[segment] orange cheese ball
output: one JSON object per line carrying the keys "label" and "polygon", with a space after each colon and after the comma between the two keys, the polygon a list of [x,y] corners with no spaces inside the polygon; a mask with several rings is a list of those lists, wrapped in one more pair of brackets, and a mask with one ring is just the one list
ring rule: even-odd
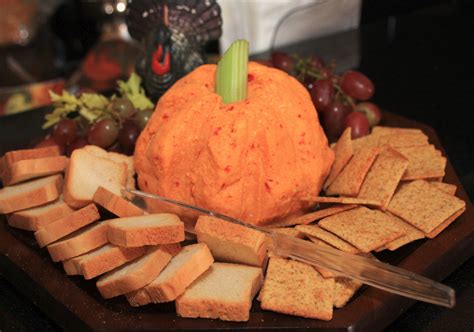
{"label": "orange cheese ball", "polygon": [[[217,211],[256,225],[269,225],[275,221],[303,212],[309,207],[308,203],[301,200],[302,196],[318,194],[335,158],[318,120],[317,114],[306,89],[294,78],[279,70],[250,62],[248,69],[248,97],[243,101],[223,105],[220,96],[214,92],[216,65],[202,65],[172,86],[160,99],[153,115],[137,141],[134,157],[139,186],[142,190]],[[147,203],[152,211],[174,210],[155,201]],[[182,218],[186,212],[181,210]]]}

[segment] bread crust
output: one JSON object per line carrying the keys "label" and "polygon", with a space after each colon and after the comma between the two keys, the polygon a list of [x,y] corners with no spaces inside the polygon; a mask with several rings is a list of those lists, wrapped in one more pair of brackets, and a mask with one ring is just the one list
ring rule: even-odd
{"label": "bread crust", "polygon": [[55,156],[53,157],[49,157],[34,159],[20,160],[12,163],[6,166],[3,172],[3,182],[5,186],[11,185],[35,178],[47,176],[63,172],[66,168],[68,163],[68,158],[64,156]]}
{"label": "bread crust", "polygon": [[[25,210],[16,212],[12,214],[7,217],[9,225],[16,228],[32,231],[35,231],[44,226],[70,214],[75,211],[60,199],[59,200],[45,205],[40,207]],[[34,212],[39,209],[42,211],[37,213]]]}
{"label": "bread crust", "polygon": [[[28,190],[28,187],[35,181],[46,181],[43,179],[35,180],[13,186],[0,189],[0,213],[5,214],[14,212],[42,205],[55,200],[59,197],[61,190],[63,181],[61,175],[54,175],[46,179],[50,180],[45,182],[43,186]],[[18,192],[12,192],[10,188],[23,188]]]}
{"label": "bread crust", "polygon": [[85,229],[74,233],[64,239],[49,245],[47,248],[51,257],[54,262],[63,261],[76,256],[83,254],[99,247],[107,243],[107,222],[99,222],[90,226]]}
{"label": "bread crust", "polygon": [[65,236],[70,234],[79,229],[99,219],[100,215],[97,208],[94,204],[89,204],[89,205],[79,210],[75,211],[71,214],[46,225],[45,225],[35,232],[35,237],[41,248]]}
{"label": "bread crust", "polygon": [[115,194],[103,187],[99,187],[95,193],[93,197],[93,201],[119,217],[128,217],[145,215],[146,212],[127,200]]}
{"label": "bread crust", "polygon": [[[122,267],[117,270],[112,271],[101,277],[96,284],[98,289],[102,296],[107,299],[128,293],[144,287],[154,279],[155,279],[172,258],[177,251],[180,245],[174,244],[170,245],[164,245],[151,249],[148,254],[139,259],[144,261],[143,264],[137,265],[131,265],[137,262],[136,261]],[[121,273],[129,268],[131,269],[126,273]]]}

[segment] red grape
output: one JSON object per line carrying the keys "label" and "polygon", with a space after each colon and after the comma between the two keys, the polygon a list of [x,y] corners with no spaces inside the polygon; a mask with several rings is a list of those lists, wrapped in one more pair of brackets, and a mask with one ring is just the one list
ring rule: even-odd
{"label": "red grape", "polygon": [[352,139],[358,138],[369,134],[369,122],[367,118],[363,113],[359,112],[353,112],[346,116],[346,117],[344,121],[344,127],[351,127],[351,135]]}
{"label": "red grape", "polygon": [[88,136],[88,142],[91,144],[96,145],[103,148],[107,148],[109,146],[117,140],[119,129],[117,123],[113,119],[108,118],[100,120],[96,123],[89,129]]}
{"label": "red grape", "polygon": [[55,126],[52,134],[55,141],[60,145],[67,145],[76,139],[78,130],[76,121],[67,118],[59,121]]}
{"label": "red grape", "polygon": [[370,99],[374,93],[374,85],[370,79],[366,76],[360,72],[356,71],[349,70],[343,74],[341,81],[341,87],[347,94],[356,99],[362,101]]}
{"label": "red grape", "polygon": [[108,148],[107,151],[112,152],[119,153],[123,153],[123,151],[119,143],[120,142],[116,142]]}
{"label": "red grape", "polygon": [[294,63],[293,59],[287,54],[283,52],[273,52],[272,55],[272,60],[273,66],[288,73],[290,73],[293,71]]}
{"label": "red grape", "polygon": [[140,129],[143,129],[146,125],[151,117],[153,113],[153,110],[149,109],[141,111],[140,111],[136,113],[133,120],[134,120],[135,124],[137,124]]}
{"label": "red grape", "polygon": [[124,120],[130,118],[134,114],[136,110],[131,102],[128,98],[122,97],[123,98],[118,98],[112,101],[110,105],[112,111],[116,113],[120,116],[120,118]]}
{"label": "red grape", "polygon": [[59,148],[60,154],[64,154],[64,146],[60,144],[57,143],[52,136],[48,135],[45,138],[39,142],[33,147],[38,148],[53,146],[58,146]]}
{"label": "red grape", "polygon": [[319,72],[323,80],[324,79],[328,79],[332,77],[333,73],[328,67],[323,67],[319,69]]}
{"label": "red grape", "polygon": [[380,110],[378,106],[370,102],[364,102],[357,104],[354,110],[355,111],[364,113],[367,118],[369,122],[370,127],[372,127],[380,123],[382,115]]}
{"label": "red grape", "polygon": [[334,97],[334,88],[331,80],[327,79],[316,80],[313,85],[310,92],[313,102],[318,112],[324,112],[333,101]]}
{"label": "red grape", "polygon": [[336,101],[331,103],[327,109],[322,114],[322,120],[323,127],[328,138],[330,142],[336,141],[344,130],[344,120],[346,116],[350,113],[350,109],[345,105],[340,102]]}
{"label": "red grape", "polygon": [[134,123],[130,121],[126,121],[123,125],[122,128],[119,133],[118,140],[122,148],[127,152],[133,152],[135,144],[136,141],[140,133],[140,128]]}
{"label": "red grape", "polygon": [[271,60],[269,59],[254,59],[253,61],[258,63],[269,67],[273,67],[273,64]]}
{"label": "red grape", "polygon": [[88,143],[88,142],[85,138],[81,137],[77,137],[72,143],[66,147],[66,155],[69,156],[71,155],[74,150],[81,148],[87,145]]}

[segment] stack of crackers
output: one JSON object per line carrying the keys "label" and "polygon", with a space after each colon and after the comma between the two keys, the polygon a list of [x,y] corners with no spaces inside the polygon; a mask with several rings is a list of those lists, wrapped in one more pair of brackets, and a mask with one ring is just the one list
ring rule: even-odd
{"label": "stack of crackers", "polygon": [[[302,216],[281,222],[275,230],[289,235],[308,239],[319,245],[332,247],[351,254],[370,255],[372,251],[395,250],[413,241],[425,238],[434,238],[462,214],[465,209],[465,202],[455,196],[456,186],[441,182],[445,174],[446,159],[439,150],[429,143],[428,137],[419,129],[384,127],[374,127],[370,135],[351,141],[351,129],[347,128],[333,148],[336,157],[330,173],[324,185],[325,196],[304,198],[315,203],[329,203],[333,205]],[[332,318],[333,307],[343,307],[362,284],[348,278],[335,276],[329,271],[271,255],[265,281],[260,297],[262,308],[292,315],[328,320]]]}

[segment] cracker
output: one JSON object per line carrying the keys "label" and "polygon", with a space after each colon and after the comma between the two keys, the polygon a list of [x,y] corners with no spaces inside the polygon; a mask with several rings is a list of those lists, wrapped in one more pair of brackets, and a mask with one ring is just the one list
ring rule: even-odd
{"label": "cracker", "polygon": [[429,145],[428,137],[423,133],[419,133],[397,133],[385,135],[379,137],[378,142],[379,146],[384,145],[389,145],[393,147],[403,147],[422,146]]}
{"label": "cracker", "polygon": [[465,202],[455,196],[447,194],[434,187],[428,182],[424,180],[417,180],[405,184],[399,188],[393,197],[388,207],[388,211],[419,229],[425,233],[429,233],[439,226],[456,212],[465,207]]}
{"label": "cracker", "polygon": [[353,151],[354,153],[358,153],[363,150],[374,147],[378,147],[378,136],[373,134],[370,134],[365,136],[352,140],[352,145]]}
{"label": "cracker", "polygon": [[318,225],[322,228],[333,233],[344,240],[348,242],[366,254],[406,234],[405,232],[384,213],[377,210],[371,210],[365,207],[358,207],[358,208],[343,212],[326,218],[320,221]]}
{"label": "cracker", "polygon": [[306,235],[311,235],[309,236],[315,237],[321,240],[342,251],[349,253],[356,254],[360,252],[357,248],[353,246],[337,236],[323,229],[316,225],[300,225],[295,228]]}
{"label": "cracker", "polygon": [[445,183],[436,181],[434,182],[430,181],[430,184],[436,188],[446,193],[454,196],[457,190],[457,186],[452,184]]}
{"label": "cracker", "polygon": [[385,244],[383,248],[388,250],[393,251],[409,243],[425,237],[424,233],[419,230],[411,225],[407,223],[395,216],[388,213],[387,214],[392,220],[395,223],[402,229],[404,230],[405,234],[399,238]]}
{"label": "cracker", "polygon": [[437,236],[453,222],[464,212],[466,208],[464,207],[462,208],[456,212],[442,223],[438,226],[432,231],[430,233],[426,234],[427,237],[431,239]]}
{"label": "cracker", "polygon": [[351,197],[329,197],[316,196],[312,197],[305,197],[301,199],[312,202],[324,203],[328,203],[353,204],[364,205],[377,206],[377,207],[381,205],[380,201],[364,199]]}
{"label": "cracker", "polygon": [[360,150],[357,154],[356,152],[347,165],[331,184],[328,188],[326,192],[327,195],[338,195],[354,197],[358,195],[361,186],[370,168],[379,152],[379,148],[377,147]]}
{"label": "cracker", "polygon": [[403,175],[402,180],[412,180],[444,177],[446,164],[447,161],[445,157],[441,156],[441,152],[433,148],[435,146],[429,145],[427,146],[421,146],[402,148],[397,148],[397,150],[405,156],[409,161],[407,169]]}
{"label": "cracker", "polygon": [[326,189],[335,179],[340,173],[349,161],[353,155],[353,151],[351,137],[351,127],[347,127],[342,134],[336,144],[334,148],[335,156],[334,162],[331,168],[329,175],[324,184],[323,188]]}
{"label": "cracker", "polygon": [[362,282],[350,278],[344,277],[335,277],[334,294],[334,301],[333,303],[335,307],[340,308],[344,307],[347,303],[357,291],[363,284]]}
{"label": "cracker", "polygon": [[369,171],[361,187],[358,198],[379,201],[382,209],[385,210],[389,203],[404,173],[408,166],[408,161],[405,157],[395,150],[390,147],[379,154]]}
{"label": "cracker", "polygon": [[292,225],[305,225],[331,215],[344,211],[351,209],[356,207],[358,205],[352,204],[340,204],[342,205],[337,205],[327,208],[318,210],[292,219],[288,221]]}
{"label": "cracker", "polygon": [[261,297],[261,308],[265,310],[309,318],[319,319],[328,321],[332,319],[333,313],[334,291],[334,278],[325,279],[311,266],[297,261],[285,259],[273,256],[270,260],[264,284],[264,288]]}
{"label": "cracker", "polygon": [[412,133],[419,134],[423,134],[423,130],[416,128],[408,128],[394,127],[378,126],[374,126],[372,129],[372,134],[380,136],[392,134],[404,134],[409,133],[414,134]]}

